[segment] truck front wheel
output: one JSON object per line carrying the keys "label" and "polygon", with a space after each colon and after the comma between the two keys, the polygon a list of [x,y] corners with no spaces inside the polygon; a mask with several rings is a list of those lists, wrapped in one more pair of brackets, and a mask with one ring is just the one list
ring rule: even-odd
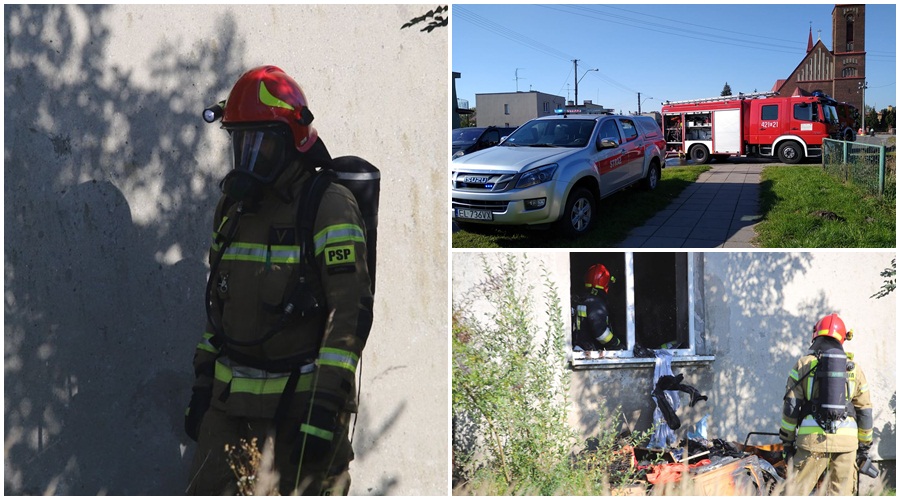
{"label": "truck front wheel", "polygon": [[575,188],[570,194],[566,202],[563,214],[557,222],[557,229],[566,237],[577,237],[587,232],[592,224],[595,207],[594,198],[590,191],[584,188]]}
{"label": "truck front wheel", "polygon": [[789,164],[796,164],[802,161],[804,154],[800,145],[794,141],[787,141],[779,145],[778,150],[778,157],[781,162]]}
{"label": "truck front wheel", "polygon": [[650,164],[647,175],[645,177],[642,181],[642,187],[647,190],[652,190],[656,188],[658,183],[660,179],[660,167],[658,163],[654,160],[654,162]]}
{"label": "truck front wheel", "polygon": [[709,162],[710,154],[709,150],[703,145],[694,145],[689,151],[689,156],[695,163],[700,164],[705,164]]}

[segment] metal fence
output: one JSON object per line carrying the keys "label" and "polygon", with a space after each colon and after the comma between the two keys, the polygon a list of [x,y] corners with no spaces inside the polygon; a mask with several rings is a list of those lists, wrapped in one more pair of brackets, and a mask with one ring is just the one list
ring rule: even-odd
{"label": "metal fence", "polygon": [[896,200],[896,156],[895,151],[888,152],[886,146],[855,142],[826,139],[823,142],[823,167],[826,173],[844,181],[861,187],[876,196],[891,200]]}

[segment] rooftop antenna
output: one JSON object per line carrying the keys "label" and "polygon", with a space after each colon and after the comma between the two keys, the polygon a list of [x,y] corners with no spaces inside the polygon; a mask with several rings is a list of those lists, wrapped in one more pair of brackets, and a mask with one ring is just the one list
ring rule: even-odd
{"label": "rooftop antenna", "polygon": [[516,68],[515,71],[516,91],[516,92],[520,91],[518,89],[518,80],[520,79],[524,79],[523,77],[519,77],[518,74],[519,70],[525,68]]}

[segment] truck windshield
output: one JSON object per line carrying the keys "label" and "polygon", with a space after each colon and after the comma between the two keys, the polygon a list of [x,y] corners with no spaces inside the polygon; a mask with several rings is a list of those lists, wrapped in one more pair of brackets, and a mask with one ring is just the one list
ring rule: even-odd
{"label": "truck windshield", "polygon": [[596,120],[561,118],[550,120],[533,120],[516,129],[501,145],[509,146],[558,147],[584,147],[589,143]]}
{"label": "truck windshield", "polygon": [[823,103],[823,108],[824,118],[823,116],[825,122],[831,124],[837,124],[840,122],[836,106]]}

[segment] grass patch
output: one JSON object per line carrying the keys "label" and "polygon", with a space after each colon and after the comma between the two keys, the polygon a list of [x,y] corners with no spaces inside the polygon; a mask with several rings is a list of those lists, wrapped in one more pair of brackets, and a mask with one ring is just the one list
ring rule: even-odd
{"label": "grass patch", "polygon": [[765,219],[756,227],[758,246],[772,248],[893,248],[896,244],[896,208],[894,202],[868,195],[859,187],[839,181],[827,175],[820,166],[765,167],[761,177],[760,207]]}
{"label": "grass patch", "polygon": [[624,239],[630,230],[641,225],[660,210],[666,208],[684,189],[695,181],[700,174],[710,169],[708,165],[664,168],[656,189],[652,191],[644,191],[634,188],[629,188],[602,200],[598,204],[593,229],[578,239],[566,239],[553,231],[517,227],[469,225],[452,235],[452,247],[457,248],[532,248],[555,247],[610,247]]}

